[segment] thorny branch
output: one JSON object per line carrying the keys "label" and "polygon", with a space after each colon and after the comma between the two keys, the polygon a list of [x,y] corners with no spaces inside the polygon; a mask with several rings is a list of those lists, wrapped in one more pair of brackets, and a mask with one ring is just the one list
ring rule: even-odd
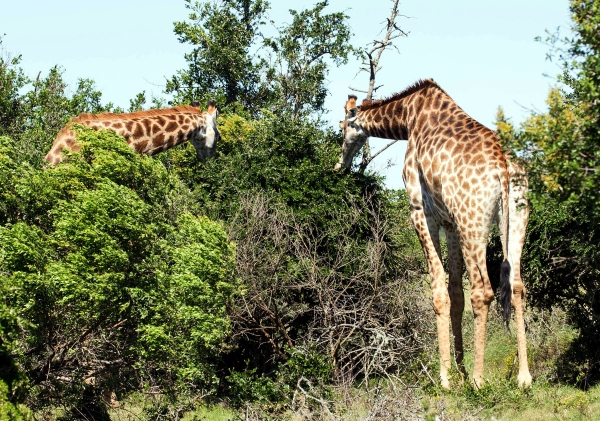
{"label": "thorny branch", "polygon": [[[393,252],[389,242],[398,226],[387,221],[369,199],[366,205],[355,204],[341,218],[332,214],[331,219],[336,221],[336,235],[334,239],[314,223],[302,219],[260,196],[243,198],[241,208],[230,229],[230,238],[237,243],[237,274],[248,289],[232,310],[233,340],[253,358],[275,365],[279,361],[286,361],[290,350],[316,348],[329,357],[338,378],[351,383],[358,376],[368,378],[374,375],[385,375],[406,364],[407,356],[418,351],[422,345],[414,334],[416,326],[428,320],[429,306],[415,307],[416,295],[423,292],[417,288],[407,293],[405,269],[397,274],[384,262]],[[356,241],[356,226],[368,216],[367,242],[361,244]]]}

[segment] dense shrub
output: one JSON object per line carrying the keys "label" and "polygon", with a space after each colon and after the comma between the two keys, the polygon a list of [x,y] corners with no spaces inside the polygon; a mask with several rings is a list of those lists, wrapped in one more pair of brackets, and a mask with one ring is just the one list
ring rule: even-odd
{"label": "dense shrub", "polygon": [[2,326],[7,326],[6,337],[11,340],[1,351],[11,361],[27,386],[17,398],[38,411],[52,405],[65,408],[81,407],[91,392],[97,407],[102,392],[113,391],[120,397],[132,390],[150,390],[176,400],[183,395],[205,395],[213,392],[217,384],[215,365],[221,346],[230,329],[226,308],[239,289],[234,274],[234,250],[220,224],[197,215],[186,188],[157,161],[134,153],[123,139],[111,133],[81,130],[82,149],[56,168],[38,169],[19,161],[14,142],[5,136],[0,143],[0,193],[4,199],[0,215],[0,279],[3,290]]}
{"label": "dense shrub", "polygon": [[[244,285],[245,292],[230,309],[233,329],[223,374],[233,402],[240,404],[243,397],[260,401],[290,399],[303,388],[310,395],[326,394],[329,386],[403,371],[424,348],[419,334],[432,320],[429,307],[415,304],[422,302],[424,265],[421,249],[411,224],[405,193],[384,191],[380,179],[371,174],[346,174],[332,171],[339,152],[339,134],[321,129],[311,120],[294,119],[291,115],[270,116],[259,121],[248,121],[240,116],[230,115],[220,119],[222,138],[217,157],[203,168],[196,166],[190,149],[176,149],[160,158],[189,185],[197,202],[208,216],[226,221],[230,239],[236,243],[236,273]],[[320,361],[311,369],[298,365],[298,361]]]}

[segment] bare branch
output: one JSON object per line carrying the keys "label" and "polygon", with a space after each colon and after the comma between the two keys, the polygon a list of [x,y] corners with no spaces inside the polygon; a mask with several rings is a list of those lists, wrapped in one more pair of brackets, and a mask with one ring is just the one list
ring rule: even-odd
{"label": "bare branch", "polygon": [[397,139],[390,142],[376,153],[365,160],[365,168],[371,162],[379,155],[383,152],[388,148],[400,140]]}
{"label": "bare branch", "polygon": [[[392,0],[393,4],[390,15],[385,22],[385,34],[382,40],[373,40],[372,47],[369,51],[365,51],[366,60],[363,64],[367,67],[359,69],[359,71],[365,71],[369,73],[369,84],[366,94],[366,100],[372,100],[374,92],[384,85],[375,86],[376,73],[382,68],[379,64],[383,53],[386,49],[393,48],[399,51],[397,47],[392,44],[392,40],[400,37],[404,37],[408,36],[408,32],[404,31],[396,24],[396,20],[399,15],[398,8],[399,0]],[[364,172],[367,166],[372,160],[369,140],[368,138],[363,147],[363,154],[361,164],[359,168],[359,172]]]}

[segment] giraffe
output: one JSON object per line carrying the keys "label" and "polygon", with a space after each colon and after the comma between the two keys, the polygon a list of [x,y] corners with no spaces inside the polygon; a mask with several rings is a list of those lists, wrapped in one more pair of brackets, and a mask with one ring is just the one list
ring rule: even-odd
{"label": "giraffe", "polygon": [[[500,298],[504,319],[508,323],[512,306],[515,311],[519,364],[518,385],[530,386],[532,379],[528,369],[524,319],[525,288],[520,275],[520,261],[529,213],[525,196],[527,181],[524,171],[504,154],[495,133],[466,114],[433,79],[421,80],[399,93],[381,101],[365,101],[357,108],[356,96],[350,95],[345,105],[346,119],[340,123],[344,136],[341,158],[334,168],[349,170],[354,156],[370,136],[389,139],[408,140],[403,175],[410,206],[411,219],[421,243],[427,261],[437,325],[441,385],[449,390],[450,349],[449,324],[450,317],[454,339],[455,361],[462,375],[466,373],[463,362],[462,314],[464,309],[464,294],[462,286],[463,264],[470,280],[470,297],[474,315],[474,365],[472,381],[477,388],[483,384],[485,335],[488,310],[494,295],[486,267],[486,249],[490,228],[494,219],[498,223],[502,244],[504,260],[501,266]],[[448,249],[448,286],[442,264],[439,233],[442,226],[445,230]]]}
{"label": "giraffe", "polygon": [[172,108],[160,109],[121,114],[105,113],[99,114],[83,113],[76,117],[72,118],[58,134],[50,150],[45,157],[45,161],[55,165],[61,162],[63,158],[61,154],[63,149],[77,151],[81,148],[76,139],[76,134],[71,128],[71,124],[76,123],[96,129],[108,129],[125,138],[130,147],[141,154],[153,155],[189,140],[191,141],[196,150],[197,158],[203,163],[209,158],[214,156],[217,142],[220,136],[216,123],[218,112],[213,102],[209,101],[207,111],[203,112],[197,106],[180,106]]}

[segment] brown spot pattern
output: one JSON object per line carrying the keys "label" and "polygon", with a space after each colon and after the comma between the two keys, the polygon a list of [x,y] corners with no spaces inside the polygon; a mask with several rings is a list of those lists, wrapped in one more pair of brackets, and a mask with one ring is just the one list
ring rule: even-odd
{"label": "brown spot pattern", "polygon": [[95,129],[104,128],[111,130],[124,137],[130,146],[139,153],[153,154],[171,147],[188,140],[192,137],[192,133],[206,125],[206,120],[198,107],[180,106],[179,107],[120,114],[109,113],[97,114],[83,113],[72,119],[58,135],[46,157],[46,161],[53,163],[58,163],[62,160],[61,153],[62,149],[78,150],[80,147],[75,137],[75,133],[68,129],[68,125],[72,122],[88,126]]}

